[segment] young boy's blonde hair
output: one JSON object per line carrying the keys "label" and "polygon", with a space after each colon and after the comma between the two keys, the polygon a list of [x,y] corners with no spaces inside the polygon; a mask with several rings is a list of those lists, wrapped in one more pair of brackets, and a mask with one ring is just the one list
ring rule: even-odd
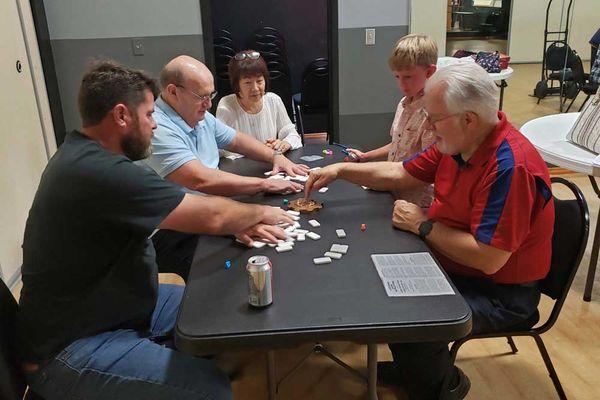
{"label": "young boy's blonde hair", "polygon": [[417,66],[427,67],[432,64],[434,65],[437,63],[438,51],[435,41],[426,35],[410,34],[399,39],[393,49],[388,61],[389,68],[393,71],[397,71],[411,68]]}

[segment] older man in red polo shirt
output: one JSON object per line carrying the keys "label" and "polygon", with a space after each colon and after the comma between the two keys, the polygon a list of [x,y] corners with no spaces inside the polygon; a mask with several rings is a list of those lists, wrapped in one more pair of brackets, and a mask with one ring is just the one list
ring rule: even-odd
{"label": "older man in red polo shirt", "polygon": [[[497,110],[497,87],[486,72],[476,64],[461,64],[440,69],[428,82],[425,91],[425,107],[429,128],[435,132],[436,143],[402,163],[385,162],[358,164],[351,163],[335,164],[311,173],[305,187],[305,195],[337,179],[343,179],[378,190],[405,190],[434,183],[434,200],[428,211],[403,200],[397,200],[393,212],[393,225],[399,229],[415,233],[425,240],[472,309],[473,319],[473,333],[493,332],[512,328],[524,323],[536,310],[541,295],[536,283],[547,275],[550,264],[554,214],[549,175],[546,165],[531,143],[507,121],[505,114]],[[384,381],[393,377],[405,388],[411,399],[463,399],[471,386],[469,380],[461,370],[450,366],[448,343],[413,343],[409,344],[389,344],[395,361],[381,366],[380,372]],[[452,373],[450,389],[441,393],[441,385],[447,373]]]}

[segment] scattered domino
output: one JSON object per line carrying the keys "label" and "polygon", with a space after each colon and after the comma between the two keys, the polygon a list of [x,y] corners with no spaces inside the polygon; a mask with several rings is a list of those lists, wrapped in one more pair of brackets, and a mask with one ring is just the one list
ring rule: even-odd
{"label": "scattered domino", "polygon": [[345,238],[346,236],[346,234],[344,230],[342,229],[338,229],[337,228],[336,233],[339,239],[340,238]]}
{"label": "scattered domino", "polygon": [[313,220],[309,220],[308,223],[313,227],[319,227],[320,225],[320,224],[317,220],[311,219]]}
{"label": "scattered domino", "polygon": [[313,240],[318,240],[322,237],[321,236],[313,232],[309,232],[305,235],[308,237]]}
{"label": "scattered domino", "polygon": [[292,226],[295,230],[296,229],[300,228],[301,224],[300,223],[296,221]]}
{"label": "scattered domino", "polygon": [[309,171],[312,171],[317,170],[322,168],[320,167],[314,167],[309,169],[311,170]]}
{"label": "scattered domino", "polygon": [[290,232],[293,232],[296,228],[293,226],[289,226],[283,230],[288,233]]}
{"label": "scattered domino", "polygon": [[289,237],[296,238],[299,234],[297,232],[293,231],[288,231],[290,232],[286,232],[286,236]]}
{"label": "scattered domino", "polygon": [[348,245],[334,244],[331,247],[330,251],[333,252],[344,254],[346,254],[349,246]]}
{"label": "scattered domino", "polygon": [[331,252],[332,251],[324,253],[325,258],[326,257],[329,257],[333,259],[341,259],[343,255],[341,253]]}
{"label": "scattered domino", "polygon": [[299,221],[300,217],[292,215],[290,215],[290,219],[291,218],[295,221]]}
{"label": "scattered domino", "polygon": [[279,253],[285,252],[293,250],[293,247],[291,246],[278,246],[274,249]]}
{"label": "scattered domino", "polygon": [[328,191],[328,187],[324,187],[320,189],[317,191],[320,193],[326,193]]}
{"label": "scattered domino", "polygon": [[274,247],[278,246],[276,245],[278,244],[271,243],[267,243],[268,246],[273,248]]}
{"label": "scattered domino", "polygon": [[308,233],[309,232],[308,230],[300,229],[296,228],[295,231],[297,233],[300,235],[300,234],[304,235]]}
{"label": "scattered domino", "polygon": [[327,264],[332,262],[332,259],[329,257],[322,257],[318,258],[314,258],[313,261],[315,265]]}
{"label": "scattered domino", "polygon": [[268,171],[263,174],[266,176],[270,176],[272,173],[272,171]]}
{"label": "scattered domino", "polygon": [[370,190],[370,188],[366,186],[360,186],[365,190]]}
{"label": "scattered domino", "polygon": [[299,216],[300,214],[300,212],[292,210],[287,210],[286,212],[291,215],[294,216]]}
{"label": "scattered domino", "polygon": [[296,238],[297,241],[305,241],[305,234],[298,234],[298,236]]}
{"label": "scattered domino", "polygon": [[253,245],[251,245],[255,248],[259,249],[265,246],[266,244],[266,243],[259,241],[253,241]]}
{"label": "scattered domino", "polygon": [[294,177],[291,177],[291,179],[297,181],[302,182],[306,182],[308,180],[308,176],[304,176],[298,175]]}

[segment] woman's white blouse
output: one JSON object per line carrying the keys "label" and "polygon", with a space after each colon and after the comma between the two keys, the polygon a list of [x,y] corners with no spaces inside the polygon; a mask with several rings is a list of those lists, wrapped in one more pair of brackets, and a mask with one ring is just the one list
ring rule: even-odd
{"label": "woman's white blouse", "polygon": [[291,149],[296,149],[302,146],[301,139],[295,127],[288,115],[282,100],[277,94],[268,91],[263,97],[263,106],[261,111],[256,114],[249,114],[243,110],[238,101],[236,94],[231,94],[220,99],[216,113],[217,118],[229,126],[239,131],[251,135],[263,143],[268,139],[278,138],[287,142],[291,145]]}

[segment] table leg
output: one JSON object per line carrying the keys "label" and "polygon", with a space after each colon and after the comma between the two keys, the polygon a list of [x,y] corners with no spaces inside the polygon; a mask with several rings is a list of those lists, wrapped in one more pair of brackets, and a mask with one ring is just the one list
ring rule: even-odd
{"label": "table leg", "polygon": [[267,370],[268,386],[268,400],[276,400],[277,395],[276,390],[277,383],[276,378],[275,354],[275,353],[274,349],[267,352]]}
{"label": "table leg", "polygon": [[368,388],[369,400],[378,400],[377,391],[377,350],[377,344],[367,344],[368,377]]}
{"label": "table leg", "polygon": [[506,80],[502,79],[500,85],[500,91],[499,106],[499,110],[502,110],[503,106],[504,89],[508,86],[507,85]]}
{"label": "table leg", "polygon": [[[585,287],[583,300],[587,302],[591,301],[592,290],[594,283],[595,275],[600,247],[600,238],[599,234],[600,230],[600,209],[599,211],[599,217],[596,222],[596,226],[594,235],[591,255]],[[600,190],[593,176],[589,176],[590,181],[595,192],[600,199]]]}

